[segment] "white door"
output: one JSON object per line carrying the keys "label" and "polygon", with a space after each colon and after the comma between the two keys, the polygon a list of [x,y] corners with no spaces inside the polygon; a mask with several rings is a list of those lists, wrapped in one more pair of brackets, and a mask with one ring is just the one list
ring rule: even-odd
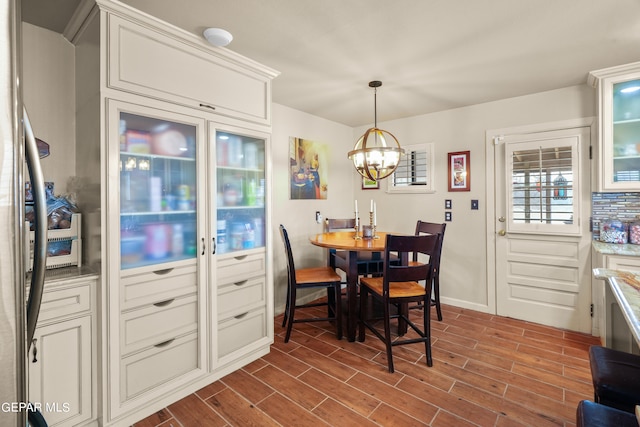
{"label": "white door", "polygon": [[495,244],[496,312],[501,315],[581,332],[591,332],[590,307],[591,303],[590,228],[590,176],[589,151],[591,130],[588,126],[574,128],[507,135],[494,139],[495,185],[495,216],[494,220]]}

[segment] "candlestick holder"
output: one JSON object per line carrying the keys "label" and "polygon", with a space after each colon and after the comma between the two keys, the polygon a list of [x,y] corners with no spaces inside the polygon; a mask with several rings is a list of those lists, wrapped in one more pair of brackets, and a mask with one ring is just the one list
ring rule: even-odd
{"label": "candlestick holder", "polygon": [[355,232],[354,236],[354,240],[361,240],[362,238],[359,234],[359,219],[356,211],[355,219],[355,223],[354,228]]}
{"label": "candlestick holder", "polygon": [[381,237],[376,234],[376,226],[374,222],[374,213],[372,212],[370,212],[370,223],[372,231],[372,239],[378,239]]}

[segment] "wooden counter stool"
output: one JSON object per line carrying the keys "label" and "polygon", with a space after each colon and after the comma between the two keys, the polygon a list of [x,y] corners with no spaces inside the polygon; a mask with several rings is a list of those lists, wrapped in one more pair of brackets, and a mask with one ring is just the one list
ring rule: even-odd
{"label": "wooden counter stool", "polygon": [[584,400],[578,403],[576,418],[576,427],[638,427],[638,423],[635,416],[636,415],[594,402]]}
{"label": "wooden counter stool", "polygon": [[634,413],[636,403],[640,405],[640,356],[599,346],[590,346],[589,352],[590,365],[594,390],[594,398],[595,402],[628,412]]}

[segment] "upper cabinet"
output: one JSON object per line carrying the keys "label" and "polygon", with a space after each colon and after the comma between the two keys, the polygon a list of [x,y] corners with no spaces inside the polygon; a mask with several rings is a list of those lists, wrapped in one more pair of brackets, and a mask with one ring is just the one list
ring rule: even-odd
{"label": "upper cabinet", "polygon": [[110,15],[108,45],[110,56],[107,79],[109,87],[170,101],[226,116],[262,124],[270,124],[270,102],[264,101],[271,98],[270,80],[276,75],[262,67],[258,70],[253,69],[257,64],[228,50],[224,58],[219,56],[200,39],[189,40],[193,35],[186,39],[176,40],[175,36],[148,26],[132,25],[126,18]]}
{"label": "upper cabinet", "polygon": [[591,72],[589,76],[589,83],[596,88],[598,93],[599,141],[597,155],[597,164],[598,170],[596,187],[598,191],[640,191],[640,62]]}

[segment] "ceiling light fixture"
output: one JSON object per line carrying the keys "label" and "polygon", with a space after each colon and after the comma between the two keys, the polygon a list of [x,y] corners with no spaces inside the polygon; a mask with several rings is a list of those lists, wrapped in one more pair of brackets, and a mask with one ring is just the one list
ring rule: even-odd
{"label": "ceiling light fixture", "polygon": [[233,39],[232,33],[220,28],[208,28],[204,30],[203,35],[208,42],[213,45],[219,47],[223,47],[228,45]]}
{"label": "ceiling light fixture", "polygon": [[382,85],[382,81],[371,81],[368,86],[374,88],[374,127],[367,130],[358,140],[355,145],[353,150],[348,153],[348,157],[352,160],[356,169],[360,175],[367,179],[374,181],[379,181],[389,176],[395,171],[398,166],[401,156],[404,152],[396,138],[390,132],[377,128],[377,88]]}

